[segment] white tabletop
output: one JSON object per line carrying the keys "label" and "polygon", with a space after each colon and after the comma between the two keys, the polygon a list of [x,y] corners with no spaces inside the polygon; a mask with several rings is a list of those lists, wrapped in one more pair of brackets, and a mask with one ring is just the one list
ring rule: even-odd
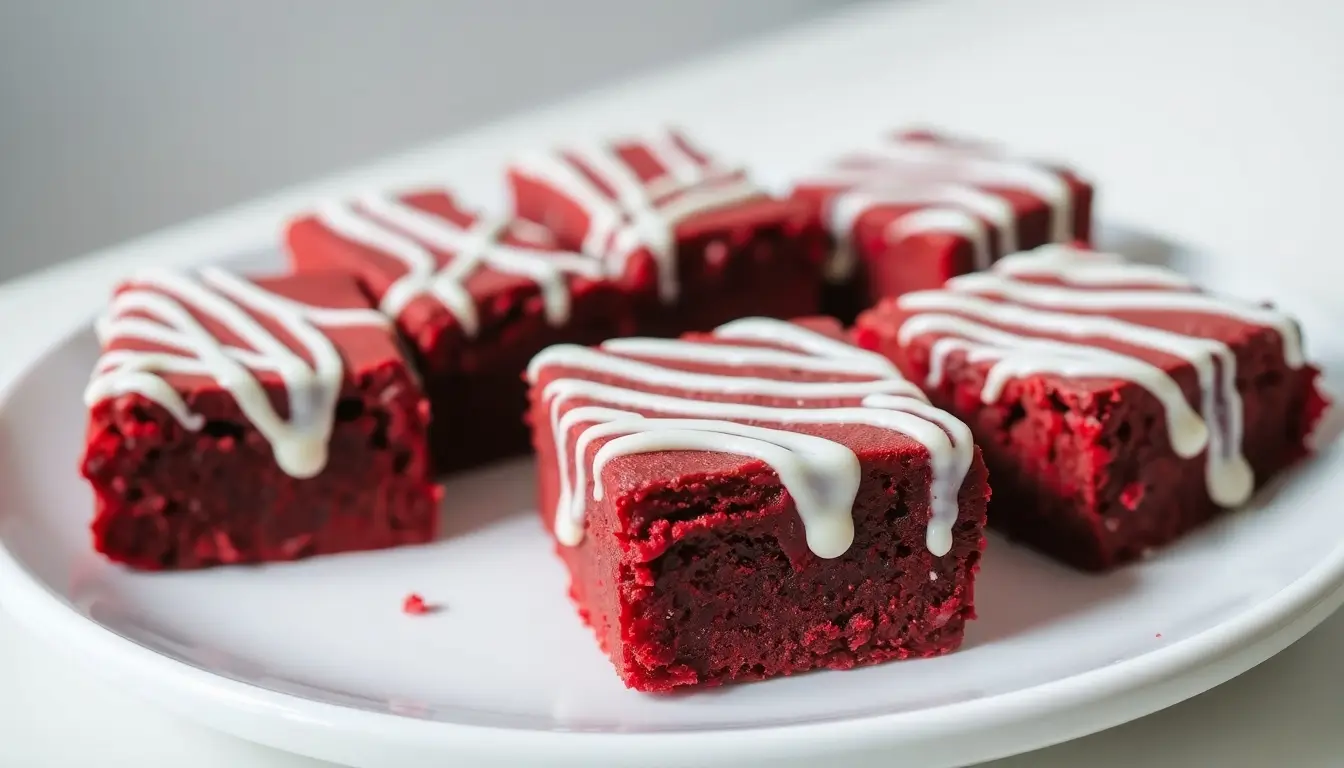
{"label": "white tabletop", "polygon": [[[481,193],[498,192],[487,180],[509,150],[544,135],[567,136],[609,125],[623,127],[666,116],[681,119],[708,142],[748,157],[786,140],[776,126],[817,138],[798,151],[798,168],[774,168],[776,182],[821,156],[893,125],[923,122],[1002,139],[1020,148],[1077,160],[1102,184],[1101,214],[1211,247],[1251,287],[1259,270],[1326,298],[1339,295],[1344,263],[1327,275],[1294,259],[1315,249],[1337,252],[1338,206],[1344,199],[1334,180],[1344,175],[1344,47],[1344,5],[1324,0],[1280,0],[1270,3],[1182,0],[1130,0],[1122,2],[956,0],[874,5],[685,67],[628,83],[334,179],[287,192],[227,214],[255,222],[254,232],[270,232],[289,211],[334,188],[416,179],[428,168],[474,182]],[[1075,766],[1337,766],[1344,757],[1344,672],[1333,652],[1344,643],[1343,615],[1335,617],[1278,657],[1220,688],[1148,718],[1062,746],[991,764],[996,768]],[[318,763],[253,746],[162,714],[138,702],[133,691],[112,690],[73,660],[38,645],[0,614],[0,764],[23,766],[101,765],[297,768]],[[200,221],[0,287],[0,327],[25,331],[4,333],[0,383],[6,383],[53,338],[85,319],[69,307],[95,308],[111,282],[137,263],[189,262],[208,256],[187,246],[197,235],[220,230],[219,217]]]}

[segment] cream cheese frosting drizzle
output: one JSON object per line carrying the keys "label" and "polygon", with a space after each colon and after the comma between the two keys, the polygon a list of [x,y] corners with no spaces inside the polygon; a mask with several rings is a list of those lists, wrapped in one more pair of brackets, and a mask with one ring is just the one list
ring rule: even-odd
{"label": "cream cheese frosting drizzle", "polygon": [[1042,200],[1050,209],[1050,241],[1068,242],[1076,239],[1073,190],[1063,173],[1039,162],[1008,156],[991,146],[959,140],[897,136],[865,152],[849,156],[816,177],[804,180],[797,186],[834,188],[825,210],[826,222],[838,246],[827,266],[827,277],[834,282],[848,281],[858,265],[852,242],[854,227],[862,215],[879,206],[897,206],[911,208],[891,222],[885,236],[893,242],[925,232],[957,235],[971,243],[976,269],[986,269],[997,255],[1015,252],[1020,245],[1016,211],[1003,190],[1025,193]]}
{"label": "cream cheese frosting drizzle", "polygon": [[[159,349],[113,348],[102,353],[84,396],[88,406],[132,392],[160,405],[184,427],[195,432],[205,426],[205,418],[192,411],[179,392],[163,378],[167,375],[180,374],[208,377],[230,393],[244,415],[269,442],[279,467],[294,478],[316,476],[325,467],[335,408],[344,376],[342,357],[323,328],[358,326],[389,327],[389,319],[377,310],[314,307],[286,298],[224,271],[210,267],[196,276],[154,270],[140,275],[114,298],[109,313],[97,323],[98,336],[105,347],[120,339],[142,342]],[[281,418],[257,377],[257,372],[275,373],[283,383],[288,401],[288,418]],[[242,341],[246,347],[226,344],[195,317],[205,315]],[[257,319],[263,316],[280,328],[302,348],[307,357],[292,349]]]}
{"label": "cream cheese frosting drizzle", "polygon": [[[453,315],[466,335],[476,336],[480,324],[477,301],[467,288],[466,281],[479,270],[486,269],[529,279],[537,284],[548,322],[559,327],[569,321],[571,302],[570,279],[577,276],[596,281],[605,275],[601,261],[576,253],[519,247],[500,242],[511,223],[506,219],[474,215],[466,225],[410,204],[392,194],[367,193],[351,201],[330,201],[318,207],[315,218],[336,235],[402,263],[406,270],[385,292],[379,306],[386,313],[397,318],[416,297],[432,296]],[[452,254],[442,268],[435,253]]]}
{"label": "cream cheese frosting drizzle", "polygon": [[[1173,450],[1185,459],[1207,452],[1206,477],[1210,497],[1223,507],[1244,504],[1253,490],[1254,476],[1242,450],[1244,409],[1237,385],[1237,359],[1223,341],[1134,319],[1136,313],[1186,313],[1219,317],[1275,330],[1281,338],[1285,362],[1294,369],[1304,364],[1300,332],[1293,318],[1272,309],[1198,292],[1183,277],[1163,268],[1126,262],[1122,257],[1054,244],[1003,259],[988,272],[955,278],[942,290],[911,293],[897,299],[899,307],[911,313],[898,332],[903,345],[920,336],[934,335],[927,384],[939,386],[950,355],[963,352],[969,362],[992,362],[980,397],[987,403],[996,403],[1008,381],[1037,373],[1127,380],[1144,388],[1162,404]],[[1144,349],[1183,360],[1195,370],[1199,391],[1197,408],[1191,406],[1181,388],[1168,373],[1134,351]]]}
{"label": "cream cheese frosting drizzle", "polygon": [[[749,181],[742,169],[724,167],[690,143],[682,133],[669,130],[606,143],[591,142],[552,152],[524,154],[512,166],[512,171],[551,188],[582,210],[587,218],[581,251],[602,258],[612,273],[620,273],[634,253],[647,251],[657,264],[660,297],[666,302],[676,301],[680,292],[675,235],[675,226],[688,217],[763,196],[763,189]],[[619,151],[621,147],[643,153],[657,172],[637,168]]]}
{"label": "cream cheese frosting drizzle", "polygon": [[[804,525],[808,547],[821,558],[838,557],[848,549],[854,538],[852,509],[861,478],[858,458],[848,446],[791,428],[795,424],[858,424],[902,433],[928,449],[933,480],[930,491],[931,516],[926,537],[929,550],[940,557],[950,551],[960,488],[972,460],[974,447],[968,427],[927,403],[918,388],[902,378],[885,358],[788,322],[753,318],[730,323],[713,332],[713,342],[623,338],[594,349],[567,345],[546,349],[533,360],[528,374],[535,382],[547,368],[556,367],[572,373],[549,380],[542,391],[558,459],[559,495],[554,521],[556,538],[565,545],[577,545],[584,535],[585,494],[591,481],[593,499],[603,499],[602,469],[614,458],[631,454],[667,451],[709,451],[754,457],[771,466],[792,498]],[[572,372],[604,374],[638,385],[675,390],[678,394],[655,393],[632,386],[579,377]],[[809,381],[787,378],[789,371],[850,376],[845,381]],[[754,396],[791,399],[791,407],[759,405],[732,400]],[[855,405],[815,407],[807,401],[853,399]],[[590,447],[598,440],[606,440],[589,460]],[[765,378],[765,369],[777,369],[781,378]],[[695,364],[695,372],[678,369],[677,364]],[[759,375],[741,375],[744,366]]]}

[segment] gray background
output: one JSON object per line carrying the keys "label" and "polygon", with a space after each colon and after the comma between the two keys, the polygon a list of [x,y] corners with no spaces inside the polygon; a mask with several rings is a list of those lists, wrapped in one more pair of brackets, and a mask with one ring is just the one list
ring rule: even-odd
{"label": "gray background", "polygon": [[526,107],[806,18],[847,0],[258,0],[0,0],[0,280],[303,180],[411,146]]}

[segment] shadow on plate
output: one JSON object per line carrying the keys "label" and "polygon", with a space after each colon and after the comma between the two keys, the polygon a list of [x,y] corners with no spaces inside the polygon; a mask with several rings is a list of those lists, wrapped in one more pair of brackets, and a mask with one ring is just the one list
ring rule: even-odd
{"label": "shadow on plate", "polygon": [[1173,240],[1142,229],[1100,220],[1097,227],[1096,242],[1099,249],[1115,252],[1137,262],[1166,267],[1185,272],[1195,257],[1192,249]]}
{"label": "shadow on plate", "polygon": [[1054,562],[991,531],[982,567],[975,584],[978,618],[967,626],[965,649],[1004,640],[1074,613],[1098,609],[1106,603],[1124,596],[1137,586],[1138,576],[1133,568],[1124,568],[1105,574],[1084,573]]}
{"label": "shadow on plate", "polygon": [[530,456],[503,461],[451,477],[446,481],[444,499],[440,507],[440,540],[465,536],[523,514],[536,515],[535,462]]}
{"label": "shadow on plate", "polygon": [[1311,357],[1322,371],[1320,386],[1323,395],[1332,401],[1334,405],[1327,410],[1311,436],[1310,444],[1314,451],[1322,451],[1336,442],[1344,432],[1344,407],[1341,407],[1341,398],[1344,394],[1344,352],[1332,351],[1323,355]]}

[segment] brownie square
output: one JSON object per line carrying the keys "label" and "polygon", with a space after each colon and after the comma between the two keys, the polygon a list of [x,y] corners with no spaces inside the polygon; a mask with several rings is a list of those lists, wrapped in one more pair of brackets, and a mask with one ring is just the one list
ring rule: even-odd
{"label": "brownie square", "polygon": [[929,404],[886,360],[843,343],[840,325],[832,320],[785,322],[754,317],[680,340],[620,339],[592,348],[569,345],[546,349],[529,368],[541,514],[571,575],[571,596],[627,686],[652,692],[943,654],[959,646],[966,621],[974,617],[973,582],[983,544],[986,473],[966,427]]}
{"label": "brownie square", "polygon": [[264,562],[430,541],[435,534],[439,491],[430,481],[426,439],[428,407],[386,317],[374,310],[353,278],[335,273],[251,281],[211,268],[198,274],[147,273],[120,286],[98,330],[104,348],[85,396],[90,409],[82,471],[97,497],[92,530],[96,549],[115,561],[146,570],[197,568],[223,564]]}
{"label": "brownie square", "polygon": [[432,405],[431,445],[435,468],[443,473],[526,452],[530,438],[521,417],[526,410],[526,384],[521,377],[529,359],[546,345],[562,342],[593,343],[631,331],[631,301],[621,288],[603,277],[603,266],[597,259],[561,249],[546,230],[524,222],[490,218],[464,208],[445,190],[429,190],[402,195],[368,194],[354,200],[329,203],[289,224],[286,239],[294,268],[300,272],[340,269],[355,274],[397,326],[410,349]]}
{"label": "brownie square", "polygon": [[1078,569],[1105,570],[1135,559],[1249,499],[1252,491],[1304,454],[1307,436],[1326,405],[1316,387],[1319,371],[1304,360],[1299,328],[1292,318],[1271,308],[1203,293],[1171,270],[1127,262],[1120,257],[1064,246],[1049,246],[1002,260],[989,272],[955,278],[943,290],[906,294],[862,314],[853,333],[860,346],[882,352],[914,380],[925,382],[931,401],[968,422],[994,479],[993,526]]}
{"label": "brownie square", "polygon": [[670,130],[522,156],[507,168],[516,214],[554,231],[563,244],[604,260],[611,276],[640,298],[638,325],[643,334],[674,335],[691,330],[708,330],[733,318],[752,315],[785,318],[810,314],[817,310],[820,267],[827,249],[826,235],[809,204],[772,197],[750,180],[742,169],[722,163],[679,131]]}
{"label": "brownie square", "polygon": [[891,136],[869,150],[846,155],[818,176],[798,182],[792,199],[808,203],[827,225],[834,247],[826,271],[825,311],[848,321],[880,299],[913,291],[939,288],[950,277],[985,268],[1002,255],[1054,242],[1089,241],[1093,187],[1075,171],[1061,166],[1008,155],[998,146],[926,131],[904,131]]}

